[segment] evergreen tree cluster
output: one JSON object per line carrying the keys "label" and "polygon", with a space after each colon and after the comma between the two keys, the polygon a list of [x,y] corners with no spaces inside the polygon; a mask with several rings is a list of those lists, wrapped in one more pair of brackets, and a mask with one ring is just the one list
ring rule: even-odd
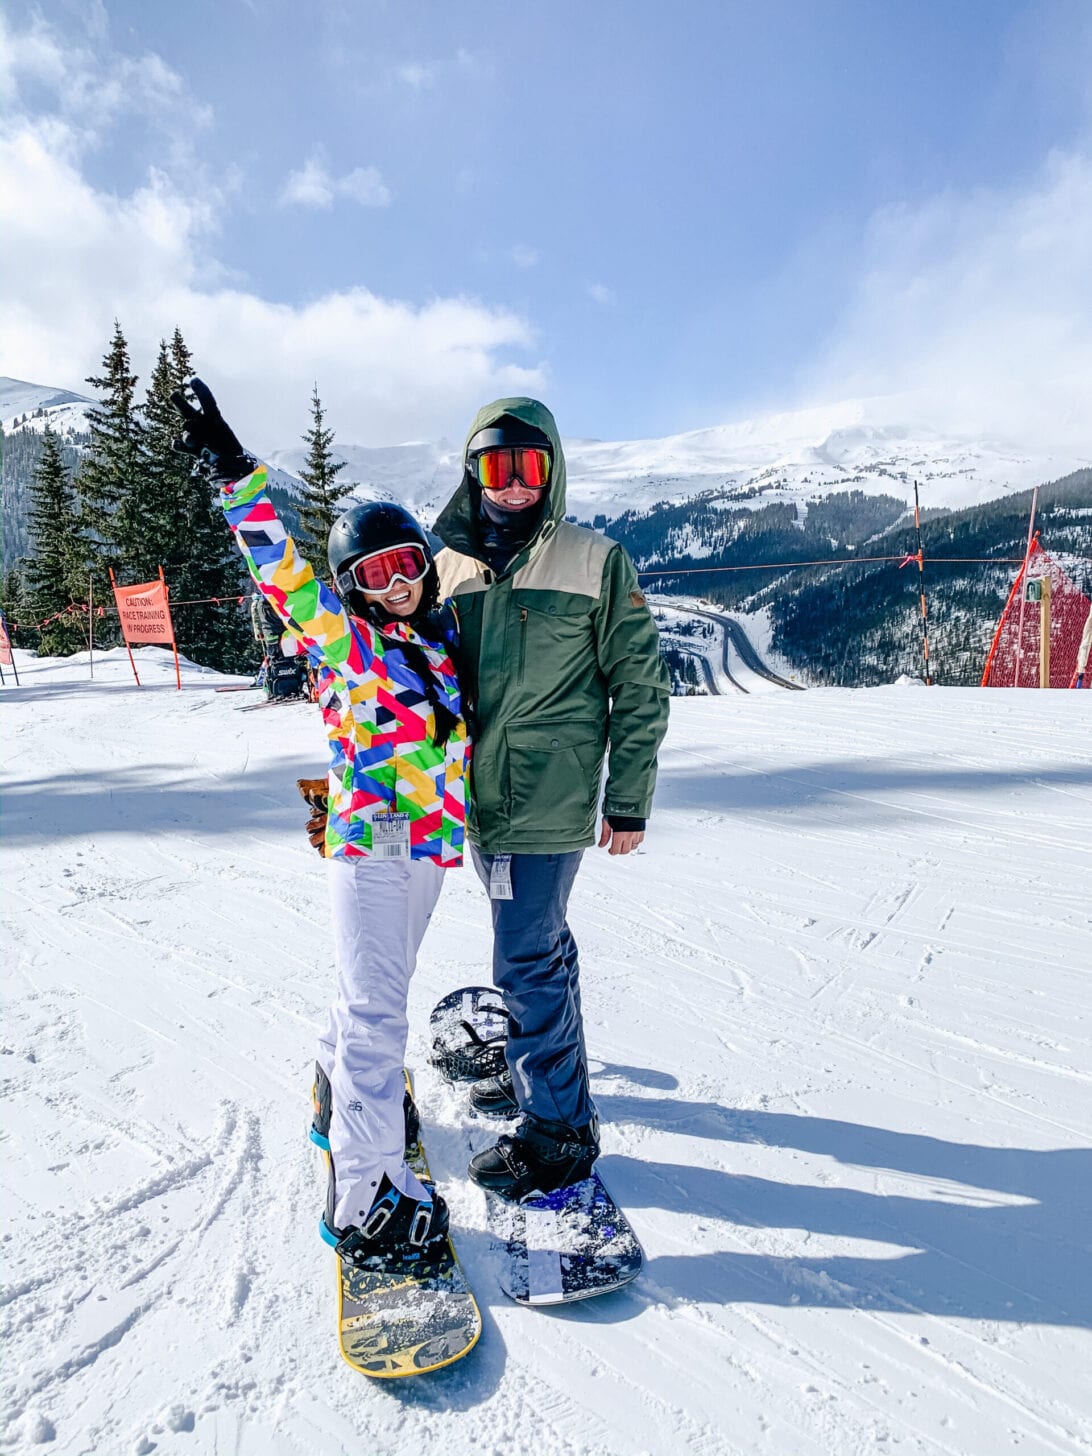
{"label": "evergreen tree cluster", "polygon": [[[90,378],[99,400],[88,412],[89,435],[81,451],[58,437],[48,425],[40,436],[21,430],[3,440],[6,473],[14,443],[17,452],[34,451],[34,466],[27,493],[25,553],[0,584],[0,602],[10,621],[21,625],[16,641],[48,655],[67,655],[87,647],[87,611],[65,611],[74,603],[112,606],[111,569],[120,585],[155,580],[161,566],[170,589],[172,615],[179,651],[192,660],[227,672],[253,669],[255,653],[247,612],[237,599],[249,590],[249,580],[219,506],[216,489],[173,445],[180,424],[170,396],[195,375],[194,360],[179,330],[161,343],[148,387],[141,401],[125,335],[117,322],[99,374]],[[304,437],[309,449],[301,498],[295,502],[282,490],[273,491],[306,555],[318,563],[325,562],[327,533],[339,513],[336,479],[345,462],[336,462],[316,385],[312,400],[313,424]],[[122,639],[113,613],[95,621],[95,643],[112,647]],[[47,622],[38,634],[24,625]]]}
{"label": "evergreen tree cluster", "polygon": [[689,696],[704,695],[708,692],[695,655],[668,644],[661,644],[661,655],[668,669],[671,682],[671,695],[676,696]]}
{"label": "evergreen tree cluster", "polygon": [[[924,674],[917,567],[898,568],[900,560],[917,550],[912,516],[898,498],[847,490],[810,501],[803,512],[789,502],[740,511],[714,491],[686,502],[660,505],[603,522],[607,534],[627,546],[649,591],[707,597],[731,609],[771,608],[775,648],[812,682],[853,687],[888,682],[901,673]],[[1025,549],[1031,491],[1024,491],[966,509],[922,511],[933,679],[952,685],[977,685],[997,622]],[[1086,594],[1092,595],[1092,471],[1084,470],[1040,488],[1037,519],[1045,546]],[[837,565],[789,568],[790,561],[831,560]],[[891,556],[892,562],[866,563],[866,556]]]}

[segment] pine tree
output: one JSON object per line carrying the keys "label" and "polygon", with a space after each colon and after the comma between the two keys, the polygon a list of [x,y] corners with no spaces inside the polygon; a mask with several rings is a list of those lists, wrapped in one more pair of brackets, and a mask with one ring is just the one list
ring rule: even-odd
{"label": "pine tree", "polygon": [[16,566],[0,575],[0,604],[12,643],[24,649],[36,649],[40,635],[33,625],[38,620],[27,598],[25,578],[20,566]]}
{"label": "pine tree", "polygon": [[316,383],[312,398],[312,425],[302,437],[308,446],[308,456],[300,477],[304,484],[299,503],[299,515],[301,524],[299,546],[302,553],[312,564],[318,575],[327,576],[327,543],[331,528],[342,512],[338,502],[340,492],[336,478],[346,465],[346,461],[335,461],[332,449],[334,432],[324,426],[324,414]]}
{"label": "pine tree", "polygon": [[[253,649],[244,614],[235,599],[242,591],[243,570],[217,499],[217,492],[202,473],[193,472],[190,458],[173,450],[173,441],[179,431],[179,419],[169,396],[184,386],[194,374],[193,358],[177,327],[170,344],[162,340],[143,410],[151,516],[157,539],[157,564],[163,564],[173,603],[193,601],[195,606],[171,606],[179,650],[194,661],[221,669],[246,669],[252,665]],[[209,598],[221,598],[220,606]]]}
{"label": "pine tree", "polygon": [[87,581],[83,571],[86,544],[78,531],[74,496],[57,437],[48,424],[44,430],[41,455],[30,487],[28,521],[33,553],[25,563],[25,601],[37,623],[55,617],[41,629],[39,651],[48,656],[68,656],[86,646],[86,617],[71,613],[57,618],[75,599],[86,598]]}
{"label": "pine tree", "polygon": [[128,344],[116,319],[114,335],[103,360],[103,374],[86,380],[105,397],[87,412],[91,441],[75,481],[82,524],[89,537],[89,562],[95,577],[96,597],[108,593],[107,567],[133,572],[135,580],[148,579],[139,573],[147,564],[141,512],[141,489],[144,465],[144,431],[133,401],[138,377],[131,372]]}

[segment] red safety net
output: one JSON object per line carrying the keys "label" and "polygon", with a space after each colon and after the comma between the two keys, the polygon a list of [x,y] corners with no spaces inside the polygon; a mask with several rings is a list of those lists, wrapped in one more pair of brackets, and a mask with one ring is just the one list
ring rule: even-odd
{"label": "red safety net", "polygon": [[1067,689],[1075,679],[1078,648],[1091,603],[1042,546],[1036,536],[1028,557],[1016,578],[999,621],[986,663],[981,685],[999,687],[1039,687],[1040,674],[1041,608],[1039,602],[1024,600],[1025,583],[1049,577],[1051,585],[1050,648],[1050,687]]}

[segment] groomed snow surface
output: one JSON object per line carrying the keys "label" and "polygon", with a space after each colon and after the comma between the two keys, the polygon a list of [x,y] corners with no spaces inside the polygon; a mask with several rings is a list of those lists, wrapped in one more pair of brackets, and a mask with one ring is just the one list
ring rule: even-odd
{"label": "groomed snow surface", "polygon": [[431,1163],[451,1204],[459,1247],[484,1311],[485,1335],[469,1359],[435,1376],[380,1385],[352,1372],[336,1355],[333,1257],[317,1237],[322,1178],[305,1137],[313,1039],[332,983],[322,864],[307,843],[294,779],[323,771],[324,745],[316,710],[304,705],[238,714],[246,694],[214,694],[215,675],[188,668],[179,694],[166,653],[143,649],[138,690],[123,654],[57,664],[17,654],[23,685],[4,689],[5,1145],[2,1318],[3,1451],[132,1456],[392,1456],[658,1456],[1075,1453],[1092,1450],[1091,1234],[1092,694],[885,688],[677,701],[647,850],[627,862],[589,851],[572,902],[604,1146],[602,1171],[644,1241],[646,1272],[628,1291],[555,1312],[521,1310],[500,1295],[481,1194],[465,1179],[467,1157],[490,1136],[427,1066],[424,1027],[433,1001],[459,984],[489,980],[488,908],[471,870],[451,871],[413,989],[411,1046]]}

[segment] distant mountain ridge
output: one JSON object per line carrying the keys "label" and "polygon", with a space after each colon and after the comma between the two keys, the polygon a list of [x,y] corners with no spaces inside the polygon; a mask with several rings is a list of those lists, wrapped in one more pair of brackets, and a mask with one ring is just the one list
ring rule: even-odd
{"label": "distant mountain ridge", "polygon": [[[698,498],[729,510],[789,502],[804,508],[808,500],[834,491],[857,490],[912,501],[914,479],[920,481],[923,506],[957,509],[993,499],[1092,464],[1092,437],[1085,453],[953,436],[906,425],[898,416],[904,401],[892,397],[845,401],[810,409],[761,415],[749,420],[659,438],[624,441],[565,439],[569,512],[586,521]],[[461,472],[461,446],[445,440],[376,447],[350,443],[336,421],[335,452],[348,463],[342,477],[358,496],[400,501],[430,524],[458,483]],[[16,419],[29,414],[28,428],[39,430],[48,419],[61,434],[86,430],[86,406],[94,402],[76,392],[0,377],[0,419],[7,434]],[[297,477],[306,454],[303,444],[269,446],[269,442],[247,442],[287,476]]]}
{"label": "distant mountain ridge", "polygon": [[[976,682],[990,634],[1013,575],[1005,559],[1023,554],[1030,486],[1054,481],[1039,502],[1046,545],[1068,556],[1083,590],[1092,579],[1092,457],[954,437],[898,423],[898,401],[872,399],[782,414],[651,440],[608,442],[566,439],[569,514],[623,542],[642,571],[662,571],[656,589],[705,597],[736,610],[769,609],[776,650],[810,680],[852,685],[891,680],[918,665],[917,587],[911,573],[855,558],[914,551],[911,506],[915,481],[920,482],[928,557],[952,557],[952,566],[929,566],[937,664],[944,682]],[[86,397],[16,380],[0,380],[0,414],[4,427],[4,567],[25,551],[25,495],[42,429],[49,420],[63,437],[72,462],[86,439]],[[345,461],[346,495],[399,501],[430,526],[461,477],[461,449],[445,440],[369,448],[335,439],[335,455]],[[291,530],[305,447],[268,450],[275,498]],[[838,566],[780,570],[779,563],[839,559]],[[983,556],[992,564],[958,566],[954,558]]]}

